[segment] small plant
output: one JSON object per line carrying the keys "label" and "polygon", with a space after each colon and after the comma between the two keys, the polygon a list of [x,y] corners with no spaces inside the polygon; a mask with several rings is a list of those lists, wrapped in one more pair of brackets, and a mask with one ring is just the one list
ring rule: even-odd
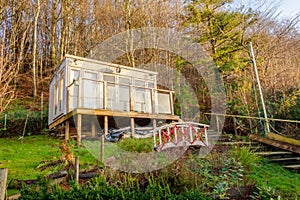
{"label": "small plant", "polygon": [[261,159],[261,157],[252,152],[249,147],[242,147],[240,148],[236,147],[230,150],[230,155],[234,158],[241,163],[244,168],[249,171],[252,167],[254,167],[260,163]]}
{"label": "small plant", "polygon": [[132,138],[129,138],[121,140],[117,144],[119,147],[127,151],[140,153],[142,152],[146,153],[148,152],[152,152],[153,150],[153,142],[152,138],[146,138],[138,139]]}

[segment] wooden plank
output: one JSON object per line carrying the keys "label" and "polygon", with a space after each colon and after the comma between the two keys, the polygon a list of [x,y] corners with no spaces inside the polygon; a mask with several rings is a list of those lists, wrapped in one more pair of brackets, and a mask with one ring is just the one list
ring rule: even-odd
{"label": "wooden plank", "polygon": [[77,113],[74,111],[72,111],[66,114],[67,115],[62,116],[58,119],[56,119],[53,123],[49,124],[49,129],[51,129],[62,123],[73,116],[74,115]]}
{"label": "wooden plank", "polygon": [[256,135],[250,134],[248,136],[250,139],[258,141],[272,146],[276,147],[292,152],[300,154],[300,147],[298,146],[297,146],[283,142],[269,139],[268,138],[264,138]]}
{"label": "wooden plank", "polygon": [[79,108],[72,113],[75,114],[96,115],[99,116],[106,116],[125,117],[141,118],[160,119],[167,119],[177,121],[179,120],[179,116],[166,114],[152,114],[148,113],[130,112],[119,111],[105,110],[96,109],[98,110],[91,109]]}
{"label": "wooden plank", "polygon": [[179,116],[167,114],[156,114],[144,113],[132,112],[134,111],[128,112],[120,111],[104,110],[98,109],[96,110],[94,109],[78,108],[74,110],[61,117],[49,125],[49,129],[51,129],[64,122],[70,118],[77,114],[93,115],[100,116],[106,116],[125,117],[141,118],[160,119],[165,119],[175,121],[180,121],[180,120]]}
{"label": "wooden plank", "polygon": [[4,168],[0,169],[0,200],[4,200],[5,198],[6,190],[6,186],[7,178],[8,170],[7,168]]}
{"label": "wooden plank", "polygon": [[271,132],[267,134],[268,138],[270,139],[279,141],[287,143],[298,146],[300,146],[300,141],[292,138],[290,138],[280,135],[273,133],[272,134]]}

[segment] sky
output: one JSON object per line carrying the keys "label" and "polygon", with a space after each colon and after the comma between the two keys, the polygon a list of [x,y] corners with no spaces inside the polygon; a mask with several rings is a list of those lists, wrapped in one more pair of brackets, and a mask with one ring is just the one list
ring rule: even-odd
{"label": "sky", "polygon": [[295,14],[300,13],[300,0],[282,0],[280,5],[278,9],[278,10],[282,11],[281,15],[286,17],[290,16],[294,16]]}

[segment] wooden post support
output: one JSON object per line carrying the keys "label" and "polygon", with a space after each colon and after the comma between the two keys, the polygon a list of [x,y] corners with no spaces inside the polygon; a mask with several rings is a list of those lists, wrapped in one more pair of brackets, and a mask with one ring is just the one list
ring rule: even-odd
{"label": "wooden post support", "polygon": [[79,183],[79,156],[76,156],[75,159],[75,182],[78,183]]}
{"label": "wooden post support", "polygon": [[104,162],[104,149],[105,135],[109,134],[108,133],[108,116],[104,116],[104,134],[101,135],[100,148],[100,161],[103,162]]}
{"label": "wooden post support", "polygon": [[77,145],[80,146],[81,144],[81,139],[82,125],[82,116],[83,115],[79,114],[77,116]]}
{"label": "wooden post support", "polygon": [[96,124],[95,120],[92,119],[91,124],[91,136],[94,138],[96,135]]}
{"label": "wooden post support", "polygon": [[65,123],[65,140],[68,141],[70,136],[69,133],[69,122],[68,119]]}
{"label": "wooden post support", "polygon": [[155,119],[153,119],[153,128],[155,129],[157,126],[157,120]]}
{"label": "wooden post support", "polygon": [[0,200],[4,200],[5,199],[6,189],[6,185],[7,179],[8,169],[6,168],[2,168],[4,169],[0,169]]}
{"label": "wooden post support", "polygon": [[131,117],[131,137],[134,138],[135,132],[135,125],[134,127],[135,124],[134,119],[135,118]]}

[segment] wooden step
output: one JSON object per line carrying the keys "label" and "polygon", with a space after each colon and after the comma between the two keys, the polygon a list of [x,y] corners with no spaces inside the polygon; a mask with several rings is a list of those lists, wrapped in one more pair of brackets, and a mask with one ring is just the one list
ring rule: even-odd
{"label": "wooden step", "polygon": [[292,152],[282,151],[273,151],[271,152],[255,152],[256,155],[266,156],[273,155],[287,155],[294,154]]}
{"label": "wooden step", "polygon": [[216,144],[225,145],[249,145],[247,146],[253,145],[254,146],[255,145],[256,146],[260,143],[256,142],[247,142],[241,141],[238,141],[234,142],[219,142]]}
{"label": "wooden step", "polygon": [[300,157],[288,157],[286,158],[271,158],[270,160],[275,162],[286,161],[300,161]]}
{"label": "wooden step", "polygon": [[300,169],[300,164],[295,164],[297,165],[289,165],[283,166],[284,168],[293,169]]}
{"label": "wooden step", "polygon": [[275,147],[292,152],[300,154],[300,146],[298,146],[284,142],[271,139],[266,138],[259,136],[251,134],[249,134],[248,137],[253,140],[270,145],[274,147]]}

